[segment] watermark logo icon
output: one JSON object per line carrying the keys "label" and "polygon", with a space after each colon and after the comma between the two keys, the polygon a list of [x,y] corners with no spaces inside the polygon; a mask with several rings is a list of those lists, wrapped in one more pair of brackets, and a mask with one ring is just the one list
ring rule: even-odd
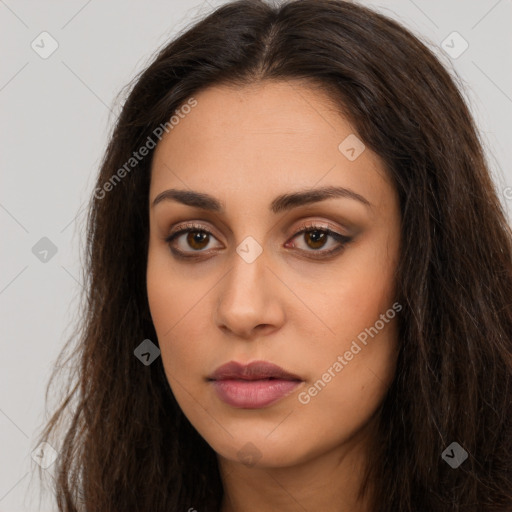
{"label": "watermark logo icon", "polygon": [[32,248],[32,252],[42,263],[46,263],[51,260],[57,252],[57,247],[51,240],[46,237],[42,237]]}
{"label": "watermark logo icon", "polygon": [[251,263],[255,261],[263,251],[263,249],[259,243],[252,237],[248,236],[240,243],[236,249],[236,251],[247,263]]}
{"label": "watermark logo icon", "polygon": [[442,42],[441,45],[442,49],[453,59],[459,58],[469,47],[469,43],[465,40],[461,34],[456,31],[454,31],[447,36]]}
{"label": "watermark logo icon", "polygon": [[354,134],[351,134],[347,137],[339,144],[338,149],[349,161],[354,161],[362,154],[365,149],[364,143]]}
{"label": "watermark logo icon", "polygon": [[252,443],[248,442],[237,452],[237,456],[240,461],[245,465],[249,467],[252,467],[261,459],[262,455],[259,449]]}
{"label": "watermark logo icon", "polygon": [[43,59],[47,59],[58,49],[59,45],[56,39],[51,36],[47,31],[43,31],[32,41],[31,46],[34,51]]}
{"label": "watermark logo icon", "polygon": [[151,365],[160,355],[160,350],[150,339],[145,339],[142,343],[138,345],[134,351],[134,355],[146,366]]}
{"label": "watermark logo icon", "polygon": [[58,453],[50,444],[46,442],[41,442],[37,447],[31,454],[32,459],[44,469],[46,469],[52,465],[55,461],[57,459]]}
{"label": "watermark logo icon", "polygon": [[468,453],[456,442],[452,442],[443,452],[441,456],[442,458],[446,462],[454,469],[458,468],[468,457]]}

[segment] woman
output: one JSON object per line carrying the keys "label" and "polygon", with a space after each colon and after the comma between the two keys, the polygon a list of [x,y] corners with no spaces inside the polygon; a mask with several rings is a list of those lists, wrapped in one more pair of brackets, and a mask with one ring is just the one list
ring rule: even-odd
{"label": "woman", "polygon": [[273,7],[262,1],[239,1],[221,7],[167,45],[135,82],[112,135],[90,205],[85,273],[88,293],[74,357],[80,369],[40,439],[58,447],[56,489],[59,511],[193,511],[319,510],[328,511],[503,511],[512,509],[511,472],[512,235],[492,183],[473,119],[450,75],[424,45],[396,22],[358,5],[338,0],[300,0]]}

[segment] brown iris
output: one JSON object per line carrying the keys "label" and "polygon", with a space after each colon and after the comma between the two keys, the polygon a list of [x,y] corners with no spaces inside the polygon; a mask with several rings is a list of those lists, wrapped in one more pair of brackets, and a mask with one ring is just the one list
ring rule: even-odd
{"label": "brown iris", "polygon": [[187,235],[187,242],[191,248],[198,250],[202,249],[208,244],[209,238],[209,234],[205,232],[201,231],[189,231]]}
{"label": "brown iris", "polygon": [[[319,230],[310,230],[312,231],[305,232],[304,235],[309,247],[314,248],[321,248],[325,243],[327,234]],[[308,239],[312,241],[312,246],[308,243]]]}

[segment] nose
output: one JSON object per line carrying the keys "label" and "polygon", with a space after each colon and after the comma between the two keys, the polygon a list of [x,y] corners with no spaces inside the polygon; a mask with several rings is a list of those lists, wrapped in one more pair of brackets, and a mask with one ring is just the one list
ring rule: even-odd
{"label": "nose", "polygon": [[236,253],[234,253],[232,267],[217,288],[218,292],[217,305],[215,312],[215,323],[222,330],[231,335],[249,340],[278,330],[283,324],[285,317],[282,294],[285,293],[285,287],[267,265],[267,261],[263,253],[255,261],[248,263]]}

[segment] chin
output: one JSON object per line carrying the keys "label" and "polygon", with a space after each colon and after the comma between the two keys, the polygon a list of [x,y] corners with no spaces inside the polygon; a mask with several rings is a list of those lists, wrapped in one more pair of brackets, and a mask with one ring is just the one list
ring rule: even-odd
{"label": "chin", "polygon": [[242,464],[248,467],[261,468],[274,468],[292,466],[308,460],[308,454],[314,450],[308,450],[304,443],[304,439],[296,439],[288,432],[283,430],[280,436],[272,439],[266,434],[267,430],[259,428],[255,425],[253,436],[250,429],[243,429],[243,433],[237,435],[232,431],[233,437],[227,435],[221,439],[206,439],[208,443],[219,456],[230,461]]}

